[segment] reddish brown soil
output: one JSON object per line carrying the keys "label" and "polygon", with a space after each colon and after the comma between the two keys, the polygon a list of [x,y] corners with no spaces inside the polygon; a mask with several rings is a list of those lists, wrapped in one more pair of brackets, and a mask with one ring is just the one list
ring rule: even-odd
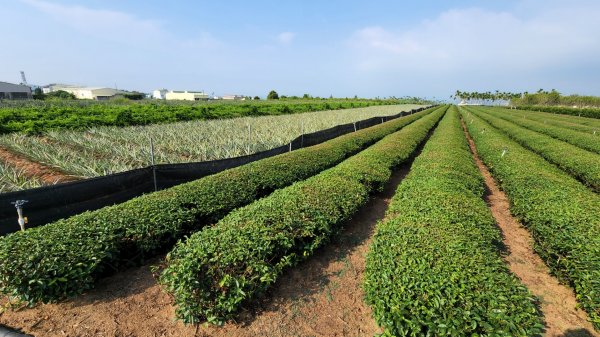
{"label": "reddish brown soil", "polygon": [[486,201],[503,235],[503,240],[508,250],[508,254],[505,259],[510,269],[535,296],[540,299],[540,308],[544,316],[546,327],[546,336],[574,337],[579,336],[600,336],[594,329],[585,311],[578,309],[575,295],[572,289],[567,286],[560,284],[556,278],[550,275],[550,271],[539,256],[533,251],[533,240],[530,234],[510,212],[509,206],[510,204],[504,192],[500,190],[487,168],[479,158],[474,143],[470,137],[463,122],[463,126],[476,162],[484,178],[487,189]]}
{"label": "reddish brown soil", "polygon": [[244,310],[237,322],[231,322],[222,327],[206,326],[187,326],[173,319],[174,309],[171,299],[160,289],[150,271],[150,265],[158,264],[162,258],[154,259],[149,265],[130,269],[103,280],[90,292],[73,300],[57,304],[40,305],[34,308],[17,311],[10,310],[0,315],[0,323],[21,329],[36,336],[141,336],[358,336],[371,336],[381,331],[372,318],[371,309],[363,302],[362,277],[365,266],[365,255],[377,222],[382,219],[397,186],[408,171],[408,166],[394,174],[385,191],[376,196],[349,222],[335,240],[321,249],[311,258],[285,273],[267,295]]}
{"label": "reddish brown soil", "polygon": [[39,163],[32,161],[21,155],[12,152],[6,148],[0,147],[0,161],[14,168],[22,170],[23,174],[28,177],[40,179],[42,181],[47,184],[51,184],[77,180],[76,177],[66,175],[63,173],[55,169]]}

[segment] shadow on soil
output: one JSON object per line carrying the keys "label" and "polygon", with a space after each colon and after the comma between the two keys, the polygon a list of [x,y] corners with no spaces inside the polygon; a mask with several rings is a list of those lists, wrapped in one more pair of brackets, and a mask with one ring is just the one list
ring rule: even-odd
{"label": "shadow on soil", "polygon": [[163,255],[147,260],[143,266],[132,267],[119,272],[113,275],[103,278],[96,284],[94,288],[89,290],[82,295],[69,300],[74,306],[85,306],[100,303],[108,303],[145,292],[149,288],[155,286],[157,283],[150,269],[152,266],[160,264],[165,259]]}
{"label": "shadow on soil", "polygon": [[323,247],[310,258],[284,273],[276,283],[274,287],[258,300],[248,304],[244,308],[235,323],[241,326],[249,326],[263,311],[275,311],[284,310],[292,304],[292,307],[298,303],[310,301],[310,296],[324,292],[327,296],[330,289],[337,286],[330,280],[335,276],[340,276],[353,266],[347,265],[336,272],[327,272],[328,266],[335,262],[347,262],[346,257],[357,248],[371,238],[378,222],[383,219],[390,200],[393,196],[397,187],[410,170],[410,162],[396,169],[383,191],[374,195],[371,199],[353,218],[344,225],[339,235],[334,237],[330,243]]}
{"label": "shadow on soil", "polygon": [[571,329],[573,330],[568,330],[563,334],[558,337],[593,337],[594,335],[589,330],[585,329]]}

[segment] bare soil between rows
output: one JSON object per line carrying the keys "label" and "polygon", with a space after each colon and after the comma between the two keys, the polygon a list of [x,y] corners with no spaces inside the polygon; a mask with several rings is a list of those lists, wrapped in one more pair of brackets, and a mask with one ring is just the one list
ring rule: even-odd
{"label": "bare soil between rows", "polygon": [[534,295],[540,299],[540,309],[544,316],[546,328],[545,335],[549,337],[573,337],[600,336],[594,329],[588,318],[587,313],[577,307],[577,303],[574,291],[569,287],[559,283],[557,279],[551,275],[549,269],[535,252],[533,248],[534,243],[531,235],[528,231],[510,212],[510,204],[504,192],[499,188],[488,169],[479,157],[474,143],[467,131],[463,120],[462,122],[463,128],[476,163],[485,180],[486,188],[485,200],[489,207],[503,235],[503,241],[509,253],[504,257],[510,269]]}
{"label": "bare soil between rows", "polygon": [[58,170],[40,163],[35,162],[19,154],[17,154],[3,147],[0,147],[0,160],[7,165],[19,170],[21,170],[24,175],[30,178],[36,178],[47,184],[53,184],[78,180],[76,177],[70,176],[63,173]]}
{"label": "bare soil between rows", "polygon": [[[246,307],[236,321],[218,327],[206,325],[188,326],[174,319],[174,308],[172,300],[158,285],[150,270],[150,266],[159,263],[163,257],[156,258],[147,265],[129,269],[100,281],[95,288],[84,295],[69,301],[56,304],[45,304],[16,311],[10,310],[0,314],[0,323],[16,328],[35,336],[142,336],[325,336],[371,336],[382,332],[373,319],[370,307],[365,304],[362,283],[365,264],[365,256],[377,223],[382,218],[397,187],[411,167],[407,163],[396,171],[382,193],[376,194],[344,227],[341,233],[312,257],[284,273],[267,295]],[[5,298],[0,303],[7,303]]]}

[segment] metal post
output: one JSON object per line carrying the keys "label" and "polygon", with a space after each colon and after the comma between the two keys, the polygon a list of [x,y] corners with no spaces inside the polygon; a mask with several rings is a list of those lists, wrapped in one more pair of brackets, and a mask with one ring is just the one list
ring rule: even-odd
{"label": "metal post", "polygon": [[27,200],[16,200],[15,202],[11,202],[11,204],[15,205],[16,210],[17,208],[18,218],[18,223],[20,227],[21,231],[25,231],[25,225],[27,222],[27,218],[23,216],[23,205],[29,201]]}
{"label": "metal post", "polygon": [[302,119],[301,124],[301,148],[305,147],[304,146],[304,131],[305,133],[304,126],[304,122]]}
{"label": "metal post", "polygon": [[159,190],[157,188],[156,169],[155,164],[154,146],[152,137],[149,138],[150,142],[150,154],[151,164],[153,176],[154,189],[155,191]]}
{"label": "metal post", "polygon": [[381,119],[383,125],[384,121],[384,118],[383,117]]}
{"label": "metal post", "polygon": [[358,131],[357,130],[356,126],[356,122],[353,123],[354,128],[354,132]]}
{"label": "metal post", "polygon": [[248,139],[247,152],[248,156],[250,154],[251,144],[251,127],[249,122],[247,126],[248,130]]}

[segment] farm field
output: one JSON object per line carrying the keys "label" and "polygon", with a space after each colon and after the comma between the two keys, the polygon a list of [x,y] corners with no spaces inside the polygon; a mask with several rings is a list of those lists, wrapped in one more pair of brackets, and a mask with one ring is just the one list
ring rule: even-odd
{"label": "farm field", "polygon": [[[552,127],[557,134],[561,136],[559,140],[545,134],[541,134],[526,128],[519,125],[519,120],[515,123],[513,118],[504,116],[491,109],[475,108],[469,108],[465,110],[483,119],[492,126],[502,131],[511,138],[523,146],[537,153],[549,161],[564,169],[596,192],[600,191],[600,165],[598,165],[598,154],[587,150],[589,148],[588,143],[574,141],[577,139],[571,135],[578,133],[568,130],[563,130]],[[569,143],[562,141],[565,138],[572,141]],[[539,129],[539,125],[534,125],[534,130]],[[571,144],[581,144],[580,148]],[[590,137],[597,137],[594,134]],[[565,156],[566,152],[570,156]]]}
{"label": "farm field", "polygon": [[0,290],[4,295],[0,322],[38,336],[82,335],[255,336],[341,335],[360,336],[382,333],[386,336],[454,335],[505,336],[600,336],[600,240],[600,202],[597,170],[600,154],[588,149],[590,143],[556,136],[565,134],[596,137],[578,117],[555,118],[553,114],[535,113],[535,124],[518,123],[520,111],[483,107],[460,107],[444,105],[377,125],[313,146],[258,161],[119,204],[0,238]]}
{"label": "farm field", "polygon": [[38,134],[45,131],[59,129],[84,129],[96,126],[123,126],[144,125],[162,123],[171,123],[179,121],[217,119],[252,116],[278,115],[328,110],[334,110],[382,105],[394,105],[419,101],[414,99],[315,99],[222,101],[149,101],[145,100],[139,101],[120,100],[110,101],[77,100],[23,101],[0,101],[0,133],[23,132],[34,134]]}
{"label": "farm field", "polygon": [[569,107],[549,106],[519,106],[519,109],[525,110],[538,111],[568,115],[580,117],[586,117],[596,119],[600,119],[600,108],[573,108]]}
{"label": "farm field", "polygon": [[43,182],[37,179],[33,178],[26,177],[23,172],[10,166],[0,163],[0,193],[8,191],[12,191],[33,188],[42,186]]}
{"label": "farm field", "polygon": [[[362,108],[313,112],[275,116],[247,117],[227,119],[194,121],[142,126],[120,127],[93,127],[83,131],[59,130],[51,130],[39,135],[29,135],[21,133],[13,133],[0,136],[0,146],[14,155],[45,166],[71,179],[89,178],[119,172],[150,165],[150,137],[154,143],[155,163],[175,163],[204,161],[228,158],[254,153],[283,145],[302,134],[316,131],[377,116],[386,116],[420,107],[419,105],[404,104],[406,105],[384,105]],[[3,192],[19,189],[19,185],[4,185]],[[22,171],[17,171],[19,180],[27,180]]]}
{"label": "farm field", "polygon": [[522,113],[521,116],[517,116],[503,113],[505,109],[499,110],[492,108],[485,110],[490,114],[536,132],[541,133],[566,142],[589,151],[595,152],[596,154],[600,154],[600,142],[598,142],[598,134],[593,132],[583,133],[567,127],[550,125],[541,121],[531,120],[527,119],[527,113]]}

